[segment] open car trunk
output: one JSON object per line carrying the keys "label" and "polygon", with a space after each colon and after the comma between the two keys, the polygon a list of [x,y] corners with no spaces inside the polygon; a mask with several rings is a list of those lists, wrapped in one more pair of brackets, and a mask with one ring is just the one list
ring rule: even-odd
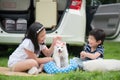
{"label": "open car trunk", "polygon": [[3,30],[8,33],[25,33],[25,32],[34,21],[42,23],[46,29],[46,30],[50,31],[56,28],[56,27],[60,20],[61,16],[62,14],[63,16],[63,13],[66,7],[67,3],[67,1],[71,1],[69,0],[0,0],[0,25]]}

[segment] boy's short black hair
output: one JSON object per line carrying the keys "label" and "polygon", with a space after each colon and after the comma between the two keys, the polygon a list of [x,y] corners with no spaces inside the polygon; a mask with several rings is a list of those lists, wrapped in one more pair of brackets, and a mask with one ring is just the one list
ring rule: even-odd
{"label": "boy's short black hair", "polygon": [[101,41],[101,43],[102,45],[105,39],[105,35],[106,37],[104,30],[100,29],[96,29],[98,28],[91,30],[89,33],[89,35],[91,35],[95,37],[96,41],[102,40]]}

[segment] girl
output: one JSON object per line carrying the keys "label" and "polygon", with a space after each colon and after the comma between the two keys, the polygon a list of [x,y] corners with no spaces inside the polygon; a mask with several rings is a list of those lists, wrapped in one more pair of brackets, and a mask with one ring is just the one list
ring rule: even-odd
{"label": "girl", "polygon": [[[45,44],[46,31],[42,24],[36,22],[32,24],[26,33],[25,37],[22,42],[18,47],[10,56],[8,62],[8,67],[13,71],[17,71],[21,72],[22,71],[27,71],[28,69],[28,73],[33,74],[37,74],[42,71],[43,64],[45,63],[54,60],[51,57],[52,54],[54,49],[54,45],[59,38],[60,40],[60,37],[57,37],[53,39],[53,42],[48,50],[47,46]],[[38,58],[38,57],[41,53],[41,52],[47,57],[42,58]]]}

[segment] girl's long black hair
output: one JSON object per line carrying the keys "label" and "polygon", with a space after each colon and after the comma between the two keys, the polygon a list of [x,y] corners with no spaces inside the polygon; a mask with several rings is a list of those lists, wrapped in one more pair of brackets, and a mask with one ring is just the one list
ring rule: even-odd
{"label": "girl's long black hair", "polygon": [[44,29],[45,29],[42,24],[38,23],[39,22],[34,22],[29,28],[26,32],[24,39],[27,38],[31,40],[34,46],[34,52],[37,54],[40,49],[37,37],[38,37],[38,34]]}

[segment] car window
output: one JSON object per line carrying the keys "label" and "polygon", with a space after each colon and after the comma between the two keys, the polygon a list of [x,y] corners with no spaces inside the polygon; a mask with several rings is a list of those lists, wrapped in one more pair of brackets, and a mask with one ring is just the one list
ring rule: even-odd
{"label": "car window", "polygon": [[86,5],[89,6],[99,6],[101,4],[100,0],[86,0]]}

